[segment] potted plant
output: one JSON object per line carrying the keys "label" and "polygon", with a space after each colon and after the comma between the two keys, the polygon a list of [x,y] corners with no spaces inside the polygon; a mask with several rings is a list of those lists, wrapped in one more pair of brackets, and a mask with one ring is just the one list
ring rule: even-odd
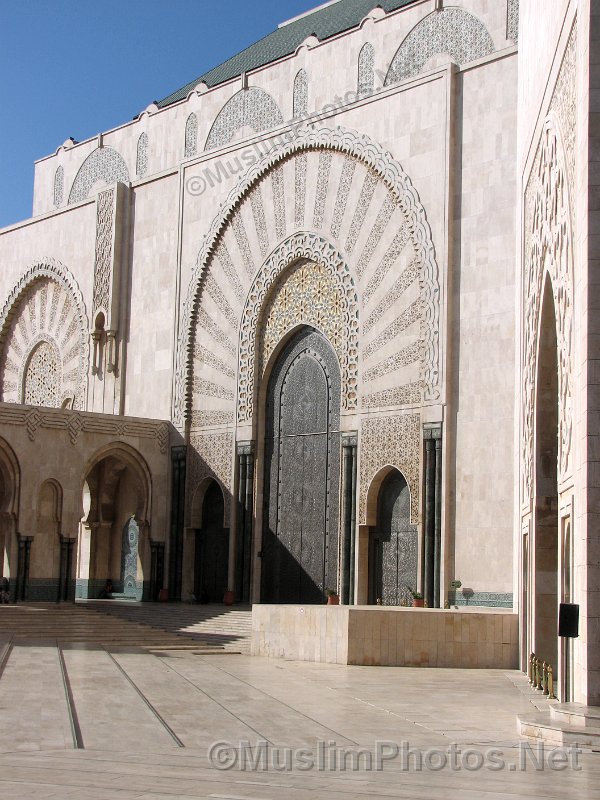
{"label": "potted plant", "polygon": [[413,599],[412,605],[413,607],[424,608],[424,602],[423,593],[416,591],[409,587],[409,590],[411,594]]}
{"label": "potted plant", "polygon": [[327,605],[339,605],[340,601],[339,596],[336,589],[326,588],[327,601]]}
{"label": "potted plant", "polygon": [[457,609],[458,607],[456,600],[457,590],[462,587],[462,583],[459,579],[455,579],[450,582],[450,586],[453,592],[454,596],[454,608]]}
{"label": "potted plant", "polygon": [[231,589],[227,589],[224,594],[223,601],[224,605],[229,606],[233,605],[234,601],[234,593]]}

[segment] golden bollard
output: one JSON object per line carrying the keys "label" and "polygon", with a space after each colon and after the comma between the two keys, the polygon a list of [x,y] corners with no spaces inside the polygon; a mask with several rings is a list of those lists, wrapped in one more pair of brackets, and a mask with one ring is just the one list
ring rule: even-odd
{"label": "golden bollard", "polygon": [[536,689],[542,691],[542,676],[543,662],[538,658],[536,661],[537,668],[536,671]]}
{"label": "golden bollard", "polygon": [[548,696],[548,669],[549,665],[544,660],[543,665],[543,669],[542,684],[543,694]]}
{"label": "golden bollard", "polygon": [[548,699],[556,699],[554,692],[553,685],[554,687],[553,670],[549,664],[548,669]]}
{"label": "golden bollard", "polygon": [[535,654],[532,652],[529,657],[528,662],[528,680],[530,685],[534,684],[533,683],[533,679],[534,665]]}

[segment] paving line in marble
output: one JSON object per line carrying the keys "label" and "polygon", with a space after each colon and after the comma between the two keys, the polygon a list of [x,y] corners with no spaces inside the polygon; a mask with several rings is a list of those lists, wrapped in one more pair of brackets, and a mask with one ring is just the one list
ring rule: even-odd
{"label": "paving line in marble", "polygon": [[159,723],[174,742],[177,747],[185,747],[182,741],[177,735],[157,709],[149,700],[139,687],[117,660],[109,651],[105,646],[104,649],[106,653],[137,694],[140,699],[155,717]]}
{"label": "paving line in marble", "polygon": [[261,732],[250,726],[229,708],[177,671],[165,657],[154,656],[150,658],[145,654],[129,654],[114,651],[113,657],[139,687],[186,747],[208,748],[213,741],[223,739],[238,741],[255,737],[265,738]]}
{"label": "paving line in marble", "polygon": [[13,750],[39,750],[45,748],[65,748],[73,745],[58,656],[54,643],[39,643],[35,645],[24,645],[20,643],[13,646],[0,681],[0,751]]}
{"label": "paving line in marble", "polygon": [[63,651],[75,706],[84,743],[86,748],[115,750],[129,748],[134,741],[136,750],[154,750],[160,747],[169,748],[177,745],[149,708],[143,703],[135,690],[119,671],[107,652],[99,647],[84,647],[72,645]]}
{"label": "paving line in marble", "polygon": [[[312,732],[306,739],[298,738],[295,743],[303,741],[307,743],[313,743],[318,739],[324,740],[334,735],[340,744],[351,745],[359,744],[352,738],[345,735],[320,721],[316,718],[299,709],[297,704],[293,706],[281,698],[252,683],[214,663],[204,660],[209,669],[225,674],[232,685],[240,684],[253,692],[261,695],[266,698],[268,703],[281,711],[286,711],[296,724],[295,733],[298,737],[298,723],[308,723]],[[220,691],[223,684],[222,680],[217,683]],[[261,706],[265,709],[265,703],[263,699]],[[318,728],[318,732],[314,732],[315,726]],[[287,693],[289,699],[289,689]]]}
{"label": "paving line in marble", "polygon": [[[251,729],[259,733],[259,738],[277,746],[300,744],[315,746],[319,739],[328,739],[335,735],[342,743],[353,745],[354,741],[287,704],[275,699],[266,692],[260,690],[213,666],[212,659],[198,658],[192,662],[188,660],[178,662],[178,669],[171,665],[168,666],[198,688],[202,688],[213,699],[218,695],[223,699],[222,705]],[[235,746],[240,739],[230,739],[229,740]],[[294,740],[290,741],[290,731],[293,731]],[[223,680],[223,675],[227,675],[227,679]]]}
{"label": "paving line in marble", "polygon": [[[390,738],[395,737],[404,738],[408,736],[417,744],[420,740],[421,734],[428,737],[434,729],[417,730],[413,721],[402,715],[396,714],[396,723],[403,724],[401,728],[387,720],[387,729],[381,729],[382,716],[391,714],[390,710],[351,696],[345,695],[337,698],[333,713],[331,709],[331,693],[339,691],[337,686],[317,686],[304,676],[296,693],[287,683],[282,685],[281,691],[277,693],[277,685],[270,673],[266,680],[269,685],[269,691],[242,677],[244,666],[235,664],[230,670],[225,670],[211,660],[211,665],[240,680],[274,698],[279,702],[283,702],[281,695],[295,696],[297,705],[302,701],[302,713],[312,718],[318,723],[319,716],[326,707],[330,716],[338,716],[341,727],[361,712],[355,703],[363,703],[367,710],[362,710],[363,718],[361,745],[370,743],[364,734],[370,732],[379,734],[379,738],[384,738],[384,733]],[[357,743],[351,734],[332,730],[335,735],[355,744]],[[283,669],[276,665],[274,669]],[[310,716],[309,711],[315,716]],[[310,691],[306,690],[309,685]]]}

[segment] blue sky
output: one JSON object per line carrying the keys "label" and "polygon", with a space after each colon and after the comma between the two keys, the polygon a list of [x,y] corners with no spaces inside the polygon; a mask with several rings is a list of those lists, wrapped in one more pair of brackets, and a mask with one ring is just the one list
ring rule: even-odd
{"label": "blue sky", "polygon": [[0,228],[31,216],[33,185],[33,161],[53,152],[69,135],[79,141],[130,120],[153,100],[160,99],[273,30],[282,21],[317,6],[322,0],[232,0],[101,0],[0,0]]}

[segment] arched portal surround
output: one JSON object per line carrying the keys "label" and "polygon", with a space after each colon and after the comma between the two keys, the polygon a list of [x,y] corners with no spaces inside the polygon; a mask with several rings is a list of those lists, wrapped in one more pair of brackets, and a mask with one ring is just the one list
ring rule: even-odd
{"label": "arched portal surround", "polygon": [[556,331],[558,354],[558,391],[559,413],[558,474],[559,482],[564,482],[572,473],[572,407],[573,291],[573,236],[568,178],[560,132],[555,120],[552,116],[546,122],[526,195],[525,228],[527,232],[525,244],[525,269],[523,279],[524,305],[522,367],[523,395],[521,433],[521,500],[524,505],[532,498],[534,469],[533,448],[535,425],[535,382],[542,297],[546,274],[550,278],[556,315]]}
{"label": "arched portal surround", "polygon": [[[301,322],[317,324],[330,338],[340,361],[342,374],[342,406],[346,409],[356,408],[358,391],[358,348],[359,326],[358,298],[350,272],[340,253],[318,236],[308,233],[291,236],[272,253],[259,273],[248,296],[240,327],[238,401],[238,423],[252,420],[255,403],[256,383],[277,343],[285,331],[277,331],[277,337],[270,333],[268,307],[265,314],[265,302],[281,275],[284,290],[293,276],[287,269],[302,268],[305,262],[311,262],[299,277],[304,284],[310,283],[315,304],[310,308],[303,302],[301,307],[291,309],[288,329]],[[256,354],[259,319],[265,328]],[[323,294],[320,304],[316,298],[319,292]],[[317,317],[320,306],[324,312]]]}
{"label": "arched portal surround", "polygon": [[[89,326],[83,297],[75,278],[63,264],[52,259],[46,259],[29,267],[10,293],[0,314],[0,383],[1,399],[6,402],[32,402],[37,405],[64,406],[80,409],[85,407],[86,382],[89,360],[88,330]],[[46,357],[37,359],[35,375],[29,369],[33,357],[41,355],[41,347]],[[37,389],[28,394],[26,382],[37,384]]]}
{"label": "arched portal surround", "polygon": [[[559,543],[563,530],[572,525],[571,512],[573,470],[573,312],[574,290],[573,265],[574,234],[573,230],[574,140],[573,136],[575,99],[573,86],[575,65],[574,37],[572,33],[548,116],[545,121],[525,192],[524,213],[524,250],[521,370],[522,390],[520,460],[520,493],[523,535],[521,549],[521,619],[524,626],[522,664],[530,650],[539,649],[539,657],[551,662],[555,675],[559,678],[557,693],[565,699],[565,645],[557,643],[556,626],[558,603],[565,598],[564,580],[561,576],[561,550]],[[572,552],[562,555],[571,561]]]}
{"label": "arched portal surround", "polygon": [[151,481],[150,472],[144,459],[136,450],[122,442],[106,445],[91,458],[85,470],[81,488],[83,518],[79,534],[77,561],[78,597],[101,597],[106,583],[111,580],[115,593],[140,599],[143,595],[154,596],[156,587],[145,586],[144,578],[150,573],[149,515],[151,506]]}
{"label": "arched portal surround", "polygon": [[[427,401],[439,399],[441,385],[439,341],[440,291],[439,272],[429,226],[416,191],[400,164],[368,137],[345,128],[304,130],[275,147],[247,172],[232,191],[211,225],[193,271],[181,319],[173,404],[173,420],[180,429],[191,416],[194,392],[200,390],[223,401],[233,399],[234,386],[217,386],[214,381],[198,381],[194,373],[194,359],[208,360],[230,381],[231,365],[215,359],[196,337],[199,323],[228,359],[236,354],[236,346],[227,332],[217,326],[202,305],[207,294],[219,309],[222,318],[237,338],[239,321],[235,307],[239,302],[240,314],[244,310],[249,290],[244,285],[249,277],[251,285],[259,268],[248,238],[248,218],[255,227],[263,265],[268,257],[269,239],[264,208],[267,190],[275,196],[275,250],[289,238],[289,215],[281,206],[283,170],[292,159],[296,177],[296,208],[293,221],[294,230],[305,229],[306,164],[313,154],[318,157],[320,184],[326,190],[332,154],[340,154],[345,160],[338,191],[339,202],[327,232],[339,237],[341,218],[345,210],[348,184],[360,165],[363,184],[360,207],[353,212],[357,227],[351,227],[344,248],[350,252],[355,245],[354,230],[358,230],[374,195],[382,202],[381,219],[389,220],[396,209],[402,218],[389,258],[391,265],[409,240],[413,255],[393,289],[398,294],[415,282],[419,290],[406,317],[397,321],[397,327],[380,333],[386,342],[414,320],[420,328],[419,340],[399,354],[404,363],[420,362],[420,378],[392,397],[392,404],[417,401],[422,397]],[[389,264],[376,271],[370,250],[361,256],[357,269],[365,279],[364,302],[377,303],[367,322],[373,337],[384,312],[384,300],[380,300],[381,280]],[[318,229],[325,228],[322,210],[323,192],[315,207],[311,223]],[[248,274],[237,274],[230,251],[233,246],[237,247]],[[390,375],[397,362],[390,358],[389,363],[375,364],[372,373]],[[314,235],[313,244],[320,239],[321,256],[315,260],[322,264],[322,252],[328,245],[335,250],[328,237]],[[211,424],[234,421],[222,412],[210,411]],[[230,300],[217,283],[220,275],[228,276]],[[378,353],[379,340],[373,339],[371,357]],[[389,402],[387,389],[386,397],[372,397],[373,403]],[[271,188],[260,185],[271,176]],[[233,230],[235,245],[227,243]],[[383,188],[376,196],[377,185]],[[346,220],[354,218],[347,212]]]}

